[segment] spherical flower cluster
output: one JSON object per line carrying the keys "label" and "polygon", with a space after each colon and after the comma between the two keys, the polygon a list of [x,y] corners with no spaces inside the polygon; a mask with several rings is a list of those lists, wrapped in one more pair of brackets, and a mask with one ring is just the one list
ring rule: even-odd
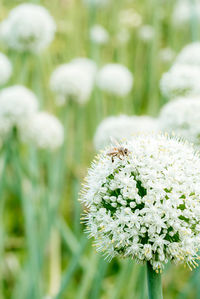
{"label": "spherical flower cluster", "polygon": [[200,160],[192,146],[161,135],[152,135],[144,136],[140,135],[132,140],[121,144],[120,154],[112,157],[108,154],[114,150],[112,146],[97,157],[89,171],[82,191],[80,199],[87,209],[83,217],[86,223],[89,236],[95,238],[95,245],[98,251],[102,251],[110,259],[116,256],[133,258],[138,262],[149,261],[155,270],[161,271],[169,260],[178,263],[187,263],[189,267],[197,265],[196,261],[198,252],[200,248],[200,187],[199,183],[200,171]]}
{"label": "spherical flower cluster", "polygon": [[78,66],[83,68],[83,70],[91,76],[91,79],[93,79],[93,81],[97,71],[97,66],[95,61],[91,59],[83,57],[78,57],[73,59],[69,62],[72,64],[76,64]]}
{"label": "spherical flower cluster", "polygon": [[81,104],[83,104],[89,100],[93,87],[95,78],[96,70],[96,66],[94,62],[88,59],[84,59],[78,58],[69,63],[58,66],[53,72],[50,79],[50,87],[52,91],[56,94],[56,101],[58,105],[64,105],[67,100],[74,100]]}
{"label": "spherical flower cluster", "polygon": [[193,95],[199,94],[200,90],[200,70],[197,66],[193,66],[180,64],[175,64],[169,71],[163,74],[161,79],[160,82],[160,88],[163,95],[168,98],[173,98],[178,96]]}
{"label": "spherical flower cluster", "polygon": [[12,10],[8,16],[2,23],[0,29],[0,34],[1,38],[8,47],[15,50],[19,51],[23,51],[38,52],[46,48],[51,42],[53,40],[56,29],[55,23],[53,19],[47,10],[43,6],[27,3],[19,5]]}
{"label": "spherical flower cluster", "polygon": [[162,130],[170,133],[174,133],[179,136],[193,143],[198,149],[200,145],[200,99],[192,97],[191,98],[185,97],[183,98],[179,98],[166,104],[161,110],[159,121],[160,121],[160,126]]}
{"label": "spherical flower cluster", "polygon": [[142,25],[144,26],[140,27],[138,34],[140,39],[145,42],[149,42],[150,41],[154,38],[155,32],[154,28],[150,25]]}
{"label": "spherical flower cluster", "polygon": [[133,135],[141,133],[152,133],[158,131],[158,124],[157,120],[151,117],[147,116],[134,116],[121,115],[117,116],[111,116],[104,119],[97,128],[94,138],[94,145],[97,150],[101,149],[111,144],[113,139],[120,142],[125,139],[130,139]]}
{"label": "spherical flower cluster", "polygon": [[124,66],[120,64],[114,63],[110,63],[101,68],[97,75],[97,85],[101,90],[106,91],[106,92],[120,97],[125,96],[131,91],[133,84],[133,76],[131,72]]}
{"label": "spherical flower cluster", "polygon": [[193,2],[194,1],[186,0],[180,0],[178,1],[177,1],[173,11],[172,18],[173,24],[179,27],[180,26],[187,24],[195,17],[199,20],[200,20],[200,2],[199,4],[198,0]]}
{"label": "spherical flower cluster", "polygon": [[20,132],[22,140],[27,143],[31,143],[35,145],[37,148],[41,149],[45,149],[54,150],[58,148],[63,144],[64,138],[64,129],[62,125],[58,119],[52,115],[46,112],[40,112],[33,115],[25,122],[23,122],[21,128]]}
{"label": "spherical flower cluster", "polygon": [[94,44],[103,45],[107,44],[109,40],[109,34],[105,28],[102,26],[97,24],[93,26],[90,31],[90,39]]}
{"label": "spherical flower cluster", "polygon": [[3,133],[7,133],[11,128],[19,126],[21,122],[28,118],[37,111],[38,107],[38,101],[34,93],[25,87],[20,85],[14,85],[14,86],[6,88],[3,89],[0,93],[0,131],[3,135]]}
{"label": "spherical flower cluster", "polygon": [[0,53],[0,85],[4,85],[10,78],[12,73],[12,66],[10,60],[2,53]]}
{"label": "spherical flower cluster", "polygon": [[176,63],[185,64],[195,66],[200,66],[200,42],[194,42],[185,46],[177,57],[176,59]]}

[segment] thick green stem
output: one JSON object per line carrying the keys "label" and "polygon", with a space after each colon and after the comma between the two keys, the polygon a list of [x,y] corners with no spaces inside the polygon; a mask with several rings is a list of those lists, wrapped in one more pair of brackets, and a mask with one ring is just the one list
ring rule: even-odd
{"label": "thick green stem", "polygon": [[148,261],[147,263],[147,273],[148,289],[149,299],[162,299],[163,297],[162,292],[161,275],[160,273],[156,273],[156,271],[154,271],[150,263]]}

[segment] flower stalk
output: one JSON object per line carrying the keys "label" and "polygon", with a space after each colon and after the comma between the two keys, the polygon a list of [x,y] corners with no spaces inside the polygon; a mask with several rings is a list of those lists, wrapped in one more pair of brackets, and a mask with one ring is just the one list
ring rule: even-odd
{"label": "flower stalk", "polygon": [[147,262],[147,275],[148,289],[148,293],[149,299],[161,299],[163,298],[162,291],[161,274],[160,272],[153,270],[152,266],[151,266],[150,262]]}

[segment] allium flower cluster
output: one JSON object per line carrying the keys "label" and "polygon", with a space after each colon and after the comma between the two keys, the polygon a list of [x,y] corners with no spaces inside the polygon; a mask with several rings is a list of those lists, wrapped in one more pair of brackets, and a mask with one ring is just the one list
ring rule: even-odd
{"label": "allium flower cluster", "polygon": [[74,100],[81,104],[83,104],[89,100],[93,87],[95,78],[96,70],[96,66],[94,62],[89,59],[83,58],[79,58],[73,60],[69,63],[58,66],[53,72],[50,79],[50,87],[52,91],[56,94],[56,100],[58,105],[64,105],[67,100]]}
{"label": "allium flower cluster", "polygon": [[194,66],[200,66],[200,42],[194,42],[192,43],[187,45],[182,49],[180,53],[177,57],[176,59],[176,63],[184,64]]}
{"label": "allium flower cluster", "polygon": [[12,73],[12,66],[10,61],[7,57],[7,56],[2,53],[0,53],[0,85],[4,85],[10,78]]}
{"label": "allium flower cluster", "polygon": [[97,75],[97,86],[102,90],[106,92],[120,97],[125,96],[131,91],[133,84],[133,76],[131,72],[124,66],[120,64],[114,63],[110,63],[101,68]]}
{"label": "allium flower cluster", "polygon": [[125,139],[130,139],[133,135],[141,133],[152,133],[158,131],[158,124],[157,120],[151,117],[147,116],[134,116],[120,115],[118,116],[111,116],[104,119],[99,125],[95,133],[94,140],[94,145],[97,150],[101,149],[111,144],[113,139],[120,142]]}
{"label": "allium flower cluster", "polygon": [[87,225],[87,230],[90,237],[94,237],[97,250],[102,252],[111,259],[116,256],[133,258],[138,262],[149,261],[155,270],[161,271],[169,260],[178,263],[187,263],[190,267],[196,265],[197,254],[200,247],[200,187],[199,183],[200,171],[200,160],[192,146],[161,135],[141,136],[121,144],[122,149],[127,149],[126,154],[116,155],[113,159],[107,154],[113,151],[112,146],[97,157],[89,171],[82,192],[80,201],[85,205],[87,211],[83,218]]}
{"label": "allium flower cluster", "polygon": [[0,29],[0,35],[5,44],[10,48],[18,51],[22,51],[39,52],[47,47],[53,40],[56,29],[55,23],[53,19],[47,10],[43,6],[27,3],[19,5],[12,10],[8,16],[2,23]]}
{"label": "allium flower cluster", "polygon": [[62,125],[58,119],[54,116],[46,112],[40,112],[36,114],[35,114],[31,117],[25,122],[23,124],[21,127],[21,137],[23,141],[34,144],[37,148],[41,149],[45,149],[54,150],[58,148],[63,144],[64,138],[64,129]]}
{"label": "allium flower cluster", "polygon": [[200,4],[198,0],[191,1],[189,0],[180,0],[178,1],[177,1],[173,11],[172,18],[173,24],[177,26],[181,26],[186,24],[190,22],[192,18],[197,17],[198,20],[200,20]]}
{"label": "allium flower cluster", "polygon": [[90,39],[94,44],[103,45],[107,44],[109,40],[109,35],[108,31],[102,26],[97,24],[93,26],[90,31]]}
{"label": "allium flower cluster", "polygon": [[179,136],[193,143],[198,149],[200,145],[200,98],[191,98],[185,97],[183,98],[179,98],[166,104],[161,110],[159,119],[162,130],[170,133],[174,133]]}
{"label": "allium flower cluster", "polygon": [[182,64],[175,64],[170,70],[162,75],[162,77],[160,81],[160,88],[163,95],[168,98],[173,98],[178,96],[195,95],[199,94],[200,90],[200,71],[199,67]]}
{"label": "allium flower cluster", "polygon": [[20,85],[16,85],[3,89],[0,93],[0,130],[1,134],[7,133],[11,129],[15,126],[16,127],[20,126],[21,121],[29,117],[37,111],[38,107],[38,101],[34,93],[25,87]]}

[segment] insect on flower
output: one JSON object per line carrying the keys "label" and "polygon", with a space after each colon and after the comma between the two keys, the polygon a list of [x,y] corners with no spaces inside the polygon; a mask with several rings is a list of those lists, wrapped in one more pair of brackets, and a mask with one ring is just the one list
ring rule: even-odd
{"label": "insect on flower", "polygon": [[126,148],[125,148],[119,144],[116,140],[114,140],[116,144],[116,147],[115,147],[108,152],[107,155],[112,157],[112,162],[114,162],[114,157],[118,157],[121,161],[121,156],[127,156],[129,154],[129,150]]}

